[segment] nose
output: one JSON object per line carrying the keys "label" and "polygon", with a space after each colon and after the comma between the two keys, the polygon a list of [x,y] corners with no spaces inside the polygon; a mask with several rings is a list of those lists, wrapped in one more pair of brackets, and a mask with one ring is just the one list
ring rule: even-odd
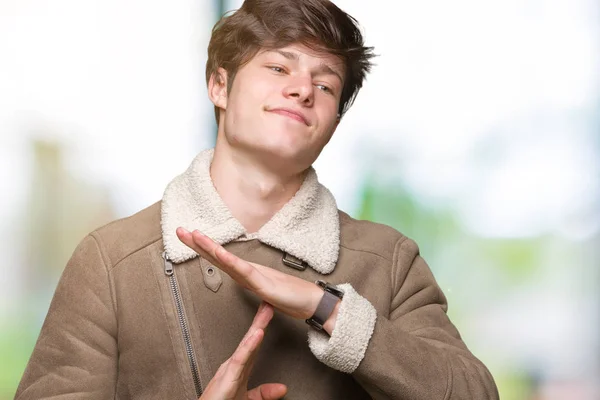
{"label": "nose", "polygon": [[284,96],[287,98],[294,99],[300,103],[305,106],[312,106],[314,99],[314,89],[311,77],[290,77],[290,81],[284,90]]}

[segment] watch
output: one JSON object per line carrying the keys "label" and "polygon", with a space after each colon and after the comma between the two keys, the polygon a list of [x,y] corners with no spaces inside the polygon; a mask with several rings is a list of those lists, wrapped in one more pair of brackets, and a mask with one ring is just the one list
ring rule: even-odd
{"label": "watch", "polygon": [[312,317],[306,320],[307,324],[318,330],[323,330],[323,325],[331,315],[338,301],[343,298],[344,293],[340,290],[328,283],[317,279],[315,283],[323,289],[324,293],[314,314]]}

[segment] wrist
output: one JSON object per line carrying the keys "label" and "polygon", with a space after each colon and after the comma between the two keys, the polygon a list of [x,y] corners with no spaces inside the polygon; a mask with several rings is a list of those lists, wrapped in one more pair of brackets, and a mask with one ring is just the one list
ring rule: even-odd
{"label": "wrist", "polygon": [[[323,281],[319,280],[315,282],[318,288],[319,288],[320,298],[319,302],[312,316],[305,321],[316,330],[324,330],[330,334],[333,331],[337,317],[340,301],[343,297],[344,293],[332,285]],[[327,323],[327,329],[325,326]]]}

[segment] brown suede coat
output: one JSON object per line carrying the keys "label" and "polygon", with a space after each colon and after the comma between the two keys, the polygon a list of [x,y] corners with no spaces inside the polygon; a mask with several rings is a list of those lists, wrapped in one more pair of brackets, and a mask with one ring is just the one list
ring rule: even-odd
{"label": "brown suede coat", "polygon": [[[348,282],[375,307],[377,314],[375,328],[361,363],[352,374],[345,374],[329,367],[317,360],[307,345],[307,325],[277,312],[268,329],[250,380],[250,388],[265,382],[282,382],[290,388],[286,399],[412,399],[416,400],[453,399],[498,399],[498,394],[493,379],[484,365],[470,353],[446,314],[446,300],[414,242],[387,226],[353,219],[340,211],[340,253],[334,273],[324,276],[309,268],[301,272],[282,264],[283,252],[255,240],[228,243],[225,247],[240,257],[311,281],[322,279],[334,283]],[[193,399],[197,396],[170,280],[166,275],[160,221],[160,202],[130,217],[114,222],[92,233],[77,247],[62,276],[37,343],[17,392],[16,399]],[[241,288],[226,275],[212,269],[204,259],[195,258],[173,266],[202,387],[206,386],[222,362],[231,355],[250,325],[259,303],[258,299]]]}

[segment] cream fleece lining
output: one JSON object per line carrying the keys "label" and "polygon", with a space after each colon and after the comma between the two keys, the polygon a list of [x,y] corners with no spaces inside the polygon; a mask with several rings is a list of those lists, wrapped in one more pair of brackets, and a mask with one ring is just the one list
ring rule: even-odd
{"label": "cream fleece lining", "polygon": [[[167,186],[162,200],[161,225],[164,245],[167,257],[176,264],[195,257],[197,253],[180,242],[175,232],[179,226],[191,231],[197,229],[220,244],[255,239],[274,247],[308,263],[310,267],[323,275],[333,272],[338,259],[340,244],[340,230],[338,209],[333,195],[319,183],[314,169],[310,169],[305,180],[294,197],[257,232],[248,234],[240,222],[235,219],[214,188],[210,175],[210,166],[214,153],[213,148],[200,153],[185,172],[177,177]],[[339,309],[336,326],[331,336],[309,329],[309,347],[318,359],[327,365],[342,372],[352,373],[362,360],[373,332],[376,316],[375,310],[368,300],[362,297],[348,284],[338,285],[345,293]]]}
{"label": "cream fleece lining", "polygon": [[182,262],[197,256],[195,252],[180,242],[175,233],[177,227],[181,226],[190,231],[197,229],[220,244],[224,244],[236,240],[247,240],[249,236],[302,260],[319,273],[328,274],[334,270],[338,257],[340,242],[339,216],[336,202],[329,190],[319,183],[314,169],[310,168],[305,180],[293,198],[261,228],[258,232],[248,235],[241,223],[234,218],[214,188],[209,171],[214,151],[210,149],[202,152],[196,157],[187,171],[173,180],[167,187],[163,196],[161,222],[165,251],[170,260],[176,263]]}
{"label": "cream fleece lining", "polygon": [[319,360],[330,367],[345,373],[352,373],[357,368],[364,357],[370,339],[373,333],[377,315],[375,309],[370,302],[355,291],[350,284],[341,284],[336,287],[344,292],[344,296],[340,305],[335,327],[330,338],[326,333],[312,329],[309,330],[308,339],[310,349]]}

